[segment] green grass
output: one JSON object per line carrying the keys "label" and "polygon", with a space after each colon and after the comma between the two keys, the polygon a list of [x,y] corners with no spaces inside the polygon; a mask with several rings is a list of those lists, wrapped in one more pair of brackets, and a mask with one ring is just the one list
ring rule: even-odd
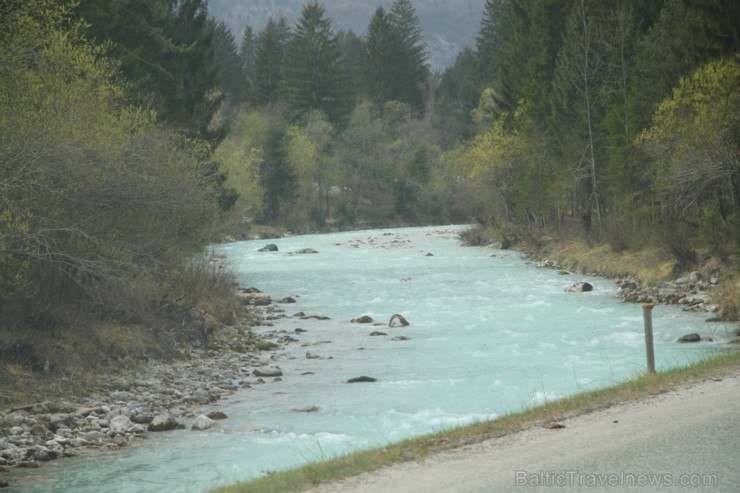
{"label": "green grass", "polygon": [[329,461],[310,464],[291,470],[272,473],[254,480],[212,490],[211,493],[278,493],[303,491],[324,482],[350,477],[365,472],[372,471],[399,462],[419,459],[437,452],[479,442],[513,433],[531,427],[606,408],[616,404],[666,392],[684,385],[712,378],[719,378],[740,372],[740,351],[728,350],[691,365],[653,374],[644,374],[614,386],[581,393],[501,417],[497,419],[404,441],[390,446],[339,457]]}

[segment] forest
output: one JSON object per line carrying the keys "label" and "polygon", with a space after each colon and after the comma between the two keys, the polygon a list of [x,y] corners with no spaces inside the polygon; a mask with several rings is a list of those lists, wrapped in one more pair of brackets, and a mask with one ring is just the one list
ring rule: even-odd
{"label": "forest", "polygon": [[9,328],[62,328],[92,319],[155,326],[173,337],[198,337],[204,311],[234,313],[226,300],[231,285],[208,263],[207,246],[226,237],[248,238],[259,225],[296,233],[387,226],[473,222],[496,229],[505,246],[542,234],[578,235],[621,251],[657,244],[687,268],[702,254],[737,259],[740,231],[740,164],[738,160],[740,105],[740,3],[717,0],[486,0],[474,44],[460,52],[451,67],[434,71],[412,0],[395,0],[387,10],[379,6],[367,21],[366,35],[336,30],[322,3],[309,0],[292,26],[282,17],[235,33],[209,12],[207,0],[57,0],[0,0],[0,285],[0,325]]}

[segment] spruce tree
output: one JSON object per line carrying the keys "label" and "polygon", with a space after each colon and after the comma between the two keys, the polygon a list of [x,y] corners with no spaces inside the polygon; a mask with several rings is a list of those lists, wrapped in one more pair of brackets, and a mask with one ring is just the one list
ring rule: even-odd
{"label": "spruce tree", "polygon": [[296,25],[287,46],[283,66],[281,86],[281,94],[297,119],[312,110],[319,110],[325,113],[331,122],[336,125],[343,125],[350,111],[352,103],[349,94],[348,75],[345,71],[337,36],[333,33],[330,20],[326,18],[324,8],[315,1],[303,7],[302,14]]}
{"label": "spruce tree", "polygon": [[337,34],[338,41],[342,55],[345,73],[348,74],[348,81],[349,95],[352,100],[356,100],[361,95],[366,93],[364,71],[365,40],[350,30],[351,31],[342,31]]}
{"label": "spruce tree", "polygon": [[213,60],[213,25],[208,22],[207,0],[153,0],[146,2],[132,0],[106,1],[100,2],[80,2],[75,11],[89,23],[88,35],[98,43],[111,42],[111,54],[121,62],[121,70],[129,83],[129,95],[140,104],[153,107],[162,119],[185,134],[215,141],[222,136],[222,131],[209,128],[213,116],[220,106],[220,99],[212,97],[212,90],[218,86],[218,76]]}
{"label": "spruce tree", "polygon": [[285,50],[285,34],[286,25],[283,19],[276,23],[271,17],[266,26],[258,35],[256,46],[254,64],[254,89],[253,98],[255,103],[259,105],[273,106],[279,100],[279,90],[281,75],[281,68]]}
{"label": "spruce tree", "polygon": [[271,224],[278,224],[283,217],[284,209],[295,201],[298,191],[298,184],[296,174],[288,162],[286,131],[282,126],[275,125],[268,130],[264,150],[264,156],[261,168],[261,184],[265,192],[265,219]]}
{"label": "spruce tree", "polygon": [[489,82],[492,76],[494,93],[498,106],[505,111],[513,111],[522,100],[529,101],[533,106],[533,110],[543,117],[549,112],[550,89],[555,67],[555,59],[560,46],[565,14],[568,3],[561,0],[544,0],[533,2],[522,0],[507,0],[491,6],[490,23],[482,24],[481,41],[478,45],[479,56],[487,56],[485,60],[481,59],[481,63],[490,64],[480,69],[485,82]]}
{"label": "spruce tree", "polygon": [[242,82],[244,85],[244,93],[247,100],[252,100],[254,92],[255,68],[255,64],[257,41],[257,37],[251,26],[247,25],[244,31],[239,48],[239,56],[241,68],[244,78]]}
{"label": "spruce tree", "polygon": [[427,65],[427,58],[426,47],[423,42],[422,31],[413,5],[410,0],[395,0],[388,15],[389,21],[397,30],[401,41],[401,45],[398,56],[400,58],[398,68],[398,86],[399,95],[398,100],[410,105],[417,111],[422,111],[424,106],[424,94],[423,90],[429,75],[429,69]]}
{"label": "spruce tree", "polygon": [[503,34],[509,0],[486,0],[485,4],[479,32],[476,38],[476,47],[477,65],[479,83],[481,88],[487,87],[492,84],[495,78],[495,73],[496,59],[500,55],[501,43],[501,37]]}
{"label": "spruce tree", "polygon": [[378,7],[368,27],[365,56],[364,71],[368,98],[379,106],[391,100],[401,100],[401,90],[400,69],[402,62],[402,42],[399,31],[390,23],[388,15],[382,7]]}
{"label": "spruce tree", "polygon": [[213,41],[214,49],[214,62],[218,72],[219,87],[223,94],[233,103],[237,103],[246,100],[248,87],[245,83],[246,76],[243,68],[234,36],[223,21],[216,21],[212,17],[209,22],[213,25],[214,37]]}

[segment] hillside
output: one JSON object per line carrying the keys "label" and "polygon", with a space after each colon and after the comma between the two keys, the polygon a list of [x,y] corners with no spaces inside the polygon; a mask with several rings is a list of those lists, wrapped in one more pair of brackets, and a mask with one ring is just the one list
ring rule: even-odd
{"label": "hillside", "polygon": [[[414,5],[422,27],[429,52],[429,63],[436,69],[443,69],[453,63],[456,55],[465,45],[473,45],[479,28],[485,0],[414,0]],[[270,17],[277,18],[284,17],[292,25],[300,14],[302,7],[308,0],[251,0],[247,2],[236,0],[209,0],[209,10],[214,16],[225,21],[236,37],[240,38],[246,25],[250,26],[256,31],[261,30]],[[329,2],[322,2],[335,30],[351,30],[360,35],[364,35],[373,14],[378,5],[390,10],[393,0],[338,0]]]}

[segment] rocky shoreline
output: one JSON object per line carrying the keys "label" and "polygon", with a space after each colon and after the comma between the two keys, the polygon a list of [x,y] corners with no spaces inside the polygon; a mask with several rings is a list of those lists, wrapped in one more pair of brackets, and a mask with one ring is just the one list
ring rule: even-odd
{"label": "rocky shoreline", "polygon": [[[715,277],[707,279],[698,271],[693,271],[689,275],[680,277],[670,282],[660,282],[653,286],[644,285],[637,278],[631,277],[614,279],[619,288],[616,297],[623,301],[635,303],[649,303],[675,305],[683,306],[683,311],[716,313],[720,309],[718,305],[711,302],[710,290],[719,284],[719,279]],[[557,261],[550,259],[543,259],[536,262],[536,267],[558,270],[564,274],[571,273],[563,269]]]}
{"label": "rocky shoreline", "polygon": [[[215,426],[216,420],[228,418],[218,408],[218,400],[239,390],[280,380],[282,374],[275,362],[279,357],[277,351],[287,343],[295,341],[290,335],[275,332],[257,339],[251,331],[252,326],[269,325],[269,319],[285,317],[284,310],[263,295],[242,293],[245,303],[251,305],[252,318],[241,320],[235,327],[221,327],[206,347],[189,347],[182,350],[181,358],[171,362],[150,361],[133,369],[123,370],[111,378],[104,391],[95,395],[36,403],[0,410],[0,488],[10,486],[3,474],[14,468],[37,468],[47,461],[76,456],[96,450],[115,450],[155,433],[176,429],[204,430]],[[206,413],[204,406],[214,409]]]}

